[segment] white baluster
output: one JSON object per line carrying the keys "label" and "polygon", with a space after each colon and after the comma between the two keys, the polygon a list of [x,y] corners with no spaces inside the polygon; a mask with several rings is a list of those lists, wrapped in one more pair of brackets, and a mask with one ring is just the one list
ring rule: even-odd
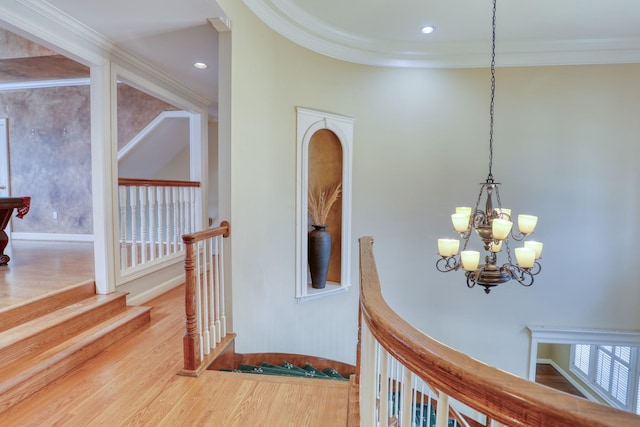
{"label": "white baluster", "polygon": [[140,200],[139,199],[140,209],[140,263],[143,264],[148,261],[147,254],[147,217],[148,213],[147,194],[147,187],[144,186],[140,188],[139,194]]}
{"label": "white baluster", "polygon": [[400,418],[399,416],[401,426],[411,426],[412,415],[414,411],[412,411],[413,403],[412,394],[412,384],[413,376],[410,370],[405,367],[401,365],[404,373],[402,383],[402,391],[400,395],[402,404],[401,403]]}
{"label": "white baluster", "polygon": [[137,191],[138,187],[133,186],[129,187],[130,192],[129,196],[129,200],[131,208],[131,261],[130,265],[133,267],[137,265],[138,261],[137,240],[137,202],[138,198],[137,195]]}
{"label": "white baluster", "polygon": [[439,392],[437,409],[436,414],[436,427],[448,427],[449,411],[449,396],[443,392]]}
{"label": "white baluster", "polygon": [[375,348],[375,342],[365,321],[363,321],[361,327],[361,349],[360,384],[360,414],[361,418],[360,425],[365,426],[374,426],[378,425],[376,417],[376,394],[378,389],[376,379],[378,376],[376,371]]}
{"label": "white baluster", "polygon": [[171,187],[164,187],[165,193],[165,245],[166,251],[164,252],[168,255],[172,253],[171,248],[171,238],[172,234],[171,232],[172,228],[171,219],[172,206],[171,195]]}
{"label": "white baluster", "polygon": [[220,333],[221,338],[226,336],[226,322],[225,303],[224,305],[225,297],[225,290],[224,267],[224,244],[222,235],[216,237],[218,244],[218,267],[217,271],[219,271],[218,280],[219,285],[218,298],[220,301],[220,321],[221,319]]}
{"label": "white baluster", "polygon": [[393,391],[389,387],[390,380],[389,375],[389,357],[388,353],[382,349],[380,355],[380,365],[379,369],[380,381],[380,395],[379,400],[380,404],[379,413],[379,418],[382,425],[388,425],[388,423],[390,412],[390,405],[393,405],[392,396]]}
{"label": "white baluster", "polygon": [[181,235],[187,233],[186,222],[187,217],[186,214],[186,207],[185,198],[187,189],[183,188],[177,188],[178,192],[179,202],[179,207],[178,214],[180,219],[179,224],[180,226],[177,233],[176,240],[177,245],[176,247],[176,251],[180,251],[183,250]]}
{"label": "white baluster", "polygon": [[209,315],[210,323],[209,327],[212,335],[212,348],[215,348],[220,340],[220,336],[216,328],[215,320],[216,312],[216,299],[217,299],[215,287],[215,272],[217,267],[216,264],[216,256],[214,244],[214,239],[209,239],[205,242],[208,249],[208,255],[207,259],[210,264],[208,271],[208,284],[210,296],[210,311]]}
{"label": "white baluster", "polygon": [[180,223],[179,208],[179,202],[178,187],[172,187],[172,194],[173,220],[172,241],[172,254],[178,250],[178,240]]}
{"label": "white baluster", "polygon": [[156,256],[156,249],[157,245],[156,236],[156,231],[155,221],[157,214],[158,208],[156,202],[156,192],[155,188],[150,188],[148,192],[149,218],[149,250],[150,260],[154,260]]}
{"label": "white baluster", "polygon": [[162,187],[156,187],[157,207],[157,233],[158,255],[159,258],[163,257],[164,253],[164,249],[163,242],[164,244],[163,231],[163,220],[166,221],[164,214],[165,205],[164,198],[164,192]]}
{"label": "white baluster", "polygon": [[206,242],[197,242],[196,247],[196,255],[200,261],[199,264],[200,268],[198,272],[197,280],[198,286],[201,290],[202,323],[203,327],[203,345],[205,354],[209,354],[212,347],[210,332],[209,328],[210,320],[209,316],[210,312],[209,302],[210,300],[207,281],[207,269],[209,264],[207,260]]}
{"label": "white baluster", "polygon": [[195,303],[196,307],[196,332],[199,337],[200,349],[199,347],[200,355],[200,359],[202,360],[204,356],[204,348],[203,325],[203,321],[202,317],[203,313],[202,306],[201,279],[201,260],[198,254],[198,248],[196,244],[195,251],[195,266],[194,266],[196,285],[196,299]]}
{"label": "white baluster", "polygon": [[[196,228],[196,196],[197,188],[191,186],[189,189],[190,200],[189,198],[190,217],[189,228],[189,233],[194,232]],[[203,227],[206,228],[207,224],[203,223]]]}
{"label": "white baluster", "polygon": [[127,233],[127,221],[126,217],[127,205],[127,188],[124,186],[119,186],[119,196],[120,218],[120,260],[121,270],[125,270],[128,266]]}

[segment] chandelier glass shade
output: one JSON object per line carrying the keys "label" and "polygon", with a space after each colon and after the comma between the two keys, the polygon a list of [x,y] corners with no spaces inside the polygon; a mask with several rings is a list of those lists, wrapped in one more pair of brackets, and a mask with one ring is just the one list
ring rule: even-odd
{"label": "chandelier glass shade", "polygon": [[[493,138],[495,79],[496,0],[493,1],[490,121],[489,154],[489,172],[485,182],[480,184],[481,188],[474,207],[458,207],[451,217],[454,229],[462,239],[438,239],[438,250],[440,257],[436,263],[436,268],[443,273],[463,269],[465,273],[467,286],[472,289],[476,284],[483,287],[487,295],[494,286],[514,280],[524,286],[532,286],[535,276],[541,272],[540,260],[543,246],[541,242],[524,240],[533,233],[538,220],[537,216],[521,214],[517,216],[517,232],[513,228],[513,222],[511,210],[502,207],[499,191],[499,183],[495,182],[492,174],[493,154]],[[484,259],[481,259],[481,252],[467,249],[472,234],[477,234],[483,243]],[[509,240],[523,242],[523,246],[514,248],[516,263],[513,262]],[[507,260],[503,265],[498,264],[499,253],[506,253]],[[485,199],[484,207],[480,206],[483,195]]]}

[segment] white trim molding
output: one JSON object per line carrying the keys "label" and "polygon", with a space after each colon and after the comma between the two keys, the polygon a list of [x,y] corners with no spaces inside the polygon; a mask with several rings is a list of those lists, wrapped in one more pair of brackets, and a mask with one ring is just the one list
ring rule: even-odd
{"label": "white trim molding", "polygon": [[18,232],[11,232],[11,240],[21,240],[54,241],[83,242],[93,242],[95,237],[91,234],[71,234],[49,233],[40,233]]}
{"label": "white trim molding", "polygon": [[90,85],[90,78],[76,78],[74,79],[57,79],[53,80],[31,81],[0,83],[0,91],[17,90],[60,87],[85,86]]}
{"label": "white trim molding", "polygon": [[[320,54],[350,62],[378,66],[434,68],[456,68],[487,67],[490,44],[482,42],[426,42],[418,41],[410,42],[371,38],[362,36],[337,27],[315,17],[291,0],[244,0],[245,4],[256,16],[277,33],[297,44]],[[640,39],[636,37],[575,40],[524,40],[516,42],[500,43],[500,66],[580,65],[589,64],[636,63],[640,61]]]}
{"label": "white trim molding", "polygon": [[535,381],[538,346],[541,343],[564,344],[604,344],[640,347],[640,331],[591,329],[559,327],[535,326],[526,326],[531,335],[531,346],[529,364],[529,380]]}
{"label": "white trim molding", "polygon": [[[351,249],[352,169],[353,135],[354,119],[349,117],[301,107],[296,107],[297,117],[297,191],[296,216],[297,220],[296,229],[296,299],[300,302],[347,291],[350,285]],[[326,129],[331,131],[336,135],[342,146],[342,213],[341,268],[340,283],[328,283],[325,289],[312,289],[308,282],[307,241],[309,224],[308,219],[308,165],[309,145],[312,135],[322,129]]]}

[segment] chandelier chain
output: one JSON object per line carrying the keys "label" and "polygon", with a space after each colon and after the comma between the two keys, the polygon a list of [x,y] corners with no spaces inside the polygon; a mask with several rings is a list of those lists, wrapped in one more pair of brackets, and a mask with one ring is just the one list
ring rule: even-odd
{"label": "chandelier chain", "polygon": [[489,145],[489,171],[487,179],[488,182],[493,182],[492,166],[493,162],[493,140],[494,118],[494,112],[495,82],[495,69],[496,23],[496,6],[497,0],[493,0],[492,36],[491,71],[491,86],[490,109],[490,122]]}

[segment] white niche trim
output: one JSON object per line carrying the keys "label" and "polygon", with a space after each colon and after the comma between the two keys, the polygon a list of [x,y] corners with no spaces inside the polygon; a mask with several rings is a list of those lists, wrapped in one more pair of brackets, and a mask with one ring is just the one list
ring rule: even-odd
{"label": "white niche trim", "polygon": [[[353,133],[354,119],[349,117],[334,114],[300,107],[296,107],[297,117],[297,171],[296,182],[297,192],[296,215],[296,299],[300,302],[347,291],[350,286],[351,262],[352,160]],[[327,282],[325,289],[313,289],[310,284],[307,259],[308,233],[309,226],[308,219],[308,185],[309,143],[314,133],[323,129],[330,130],[336,135],[342,146],[342,186],[341,201],[342,205],[341,256],[340,283]]]}

